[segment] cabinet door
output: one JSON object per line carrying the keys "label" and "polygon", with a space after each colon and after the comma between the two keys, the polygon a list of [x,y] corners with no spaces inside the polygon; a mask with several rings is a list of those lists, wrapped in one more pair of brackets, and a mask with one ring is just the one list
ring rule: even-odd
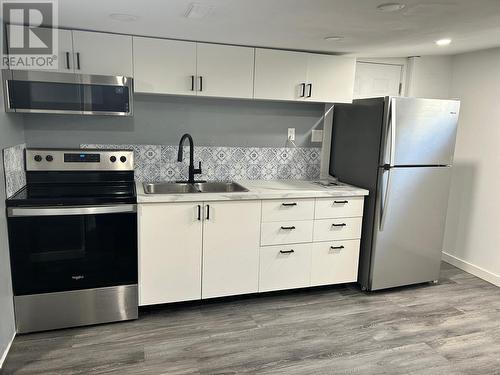
{"label": "cabinet door", "polygon": [[203,237],[203,265],[202,298],[207,298],[258,292],[259,264],[259,246],[261,201],[230,201],[228,202],[215,202],[206,204]]}
{"label": "cabinet door", "polygon": [[304,84],[306,83],[308,55],[307,53],[266,49],[257,49],[255,51],[255,75],[254,98],[259,99],[290,100],[303,100],[304,94]]}
{"label": "cabinet door", "polygon": [[351,57],[336,56],[317,54],[308,54],[307,86],[306,91],[306,100],[311,101],[322,102],[348,103],[352,102],[354,86],[355,70],[355,58]]}
{"label": "cabinet door", "polygon": [[75,63],[75,71],[78,73],[104,75],[118,75],[132,77],[133,72],[132,65],[132,36],[103,33],[82,31],[73,31],[73,47],[75,55],[74,59]]}
{"label": "cabinet door", "polygon": [[197,69],[198,83],[197,81],[198,96],[232,97],[233,98],[252,98],[253,94],[254,54],[254,48],[201,43],[197,43]]}
{"label": "cabinet door", "polygon": [[134,53],[134,91],[140,93],[176,94],[179,95],[196,95],[195,87],[196,67],[196,43],[180,41],[150,38],[133,37]]}
{"label": "cabinet door", "polygon": [[138,213],[139,237],[139,305],[146,305],[200,299],[201,295],[202,228],[202,224],[198,217],[198,203],[191,203],[145,204],[139,205]]}
{"label": "cabinet door", "polygon": [[[73,49],[72,32],[71,30],[57,29],[43,28],[39,28],[43,30],[48,33],[55,32],[57,33],[58,44],[57,57],[54,63],[57,68],[53,69],[47,69],[43,66],[43,70],[49,72],[57,72],[72,73],[74,72],[73,55]],[[28,67],[24,66],[14,66],[10,68],[13,70],[27,70],[25,69],[34,70],[40,70],[35,67],[31,66]],[[6,29],[8,34],[10,32],[10,28],[8,26]]]}

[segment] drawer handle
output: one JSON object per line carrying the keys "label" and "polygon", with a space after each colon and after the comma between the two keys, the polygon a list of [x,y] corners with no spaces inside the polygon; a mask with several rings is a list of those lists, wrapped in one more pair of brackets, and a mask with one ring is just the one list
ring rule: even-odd
{"label": "drawer handle", "polygon": [[294,252],[294,250],[292,249],[290,250],[280,250],[280,253],[285,254],[295,253]]}
{"label": "drawer handle", "polygon": [[346,223],[343,223],[339,224],[332,224],[332,227],[342,227],[346,226]]}
{"label": "drawer handle", "polygon": [[282,203],[282,206],[297,206],[297,203],[293,202],[295,203]]}
{"label": "drawer handle", "polygon": [[291,226],[285,227],[286,226],[281,226],[281,229],[284,230],[293,230],[297,228],[295,226]]}
{"label": "drawer handle", "polygon": [[344,246],[342,245],[340,246],[331,246],[330,249],[333,250],[337,250],[344,249]]}
{"label": "drawer handle", "polygon": [[334,204],[346,204],[349,202],[346,200],[342,200],[344,201],[334,201]]}

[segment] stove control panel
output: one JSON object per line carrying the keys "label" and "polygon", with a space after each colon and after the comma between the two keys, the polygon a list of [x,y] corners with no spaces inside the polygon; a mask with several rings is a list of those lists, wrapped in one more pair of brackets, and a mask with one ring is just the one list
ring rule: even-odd
{"label": "stove control panel", "polygon": [[101,150],[79,149],[74,150],[66,149],[26,149],[25,156],[26,171],[107,171],[129,171],[134,170],[134,156],[133,151],[127,150]]}

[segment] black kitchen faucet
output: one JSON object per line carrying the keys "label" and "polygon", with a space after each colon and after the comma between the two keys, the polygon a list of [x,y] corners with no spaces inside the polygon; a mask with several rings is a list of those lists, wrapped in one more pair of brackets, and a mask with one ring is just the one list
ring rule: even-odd
{"label": "black kitchen faucet", "polygon": [[[178,152],[178,161],[182,163],[183,157],[183,144],[186,138],[187,138],[189,142],[190,152],[190,159],[189,168],[188,183],[195,183],[194,176],[196,174],[202,174],[201,164],[201,160],[199,163],[199,167],[197,168],[194,167],[194,150],[193,139],[190,134],[186,133],[181,138],[179,143]],[[180,182],[185,182],[184,180]],[[200,182],[202,181],[197,181]]]}

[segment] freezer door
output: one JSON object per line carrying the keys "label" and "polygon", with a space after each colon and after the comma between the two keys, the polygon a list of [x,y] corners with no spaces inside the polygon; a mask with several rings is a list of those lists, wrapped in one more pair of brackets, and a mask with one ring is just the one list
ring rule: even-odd
{"label": "freezer door", "polygon": [[411,167],[407,168],[397,167],[389,170],[380,169],[380,175],[381,187],[378,193],[376,211],[369,290],[374,290],[425,282],[439,279],[439,275],[442,247],[448,199],[451,167]]}
{"label": "freezer door", "polygon": [[390,101],[390,114],[385,133],[385,149],[382,163],[394,166],[425,165],[452,165],[460,104],[460,101],[394,97]]}

